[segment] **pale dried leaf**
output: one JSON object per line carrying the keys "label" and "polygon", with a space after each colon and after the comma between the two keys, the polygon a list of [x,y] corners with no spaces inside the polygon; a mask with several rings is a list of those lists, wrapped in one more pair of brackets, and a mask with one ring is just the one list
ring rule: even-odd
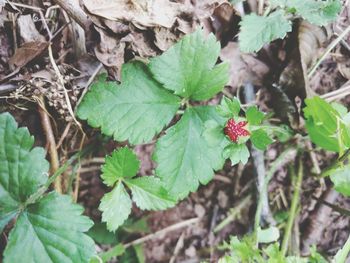
{"label": "pale dried leaf", "polygon": [[24,42],[28,42],[35,41],[44,42],[45,40],[44,36],[39,33],[36,28],[33,20],[31,16],[32,15],[23,15],[18,17],[17,22],[19,29],[20,35],[23,41]]}
{"label": "pale dried leaf", "polygon": [[263,78],[269,72],[269,68],[261,61],[256,58],[252,55],[248,54],[242,54],[237,43],[231,41],[226,47],[221,50],[220,60],[229,62],[230,66],[230,80],[228,84],[229,85],[234,88],[236,88],[247,82],[250,82],[255,85],[258,86],[262,85]]}

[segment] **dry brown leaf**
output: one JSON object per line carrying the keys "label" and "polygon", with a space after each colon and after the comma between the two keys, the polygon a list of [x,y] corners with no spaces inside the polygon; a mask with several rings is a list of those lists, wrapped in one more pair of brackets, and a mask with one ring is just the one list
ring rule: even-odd
{"label": "dry brown leaf", "polygon": [[223,61],[227,61],[230,65],[230,80],[228,84],[229,85],[234,88],[236,88],[247,82],[250,82],[256,86],[261,86],[264,78],[269,71],[269,68],[261,61],[256,58],[250,54],[242,54],[239,48],[238,43],[234,42],[230,42],[226,47],[221,50],[220,59]]}
{"label": "dry brown leaf", "polygon": [[45,40],[44,36],[43,36],[38,32],[36,28],[33,20],[31,16],[32,15],[23,15],[18,17],[17,22],[19,29],[20,35],[23,41],[24,42],[28,42],[35,41],[44,42]]}
{"label": "dry brown leaf", "polygon": [[137,27],[141,28],[159,26],[170,28],[174,23],[177,16],[181,11],[181,4],[176,3],[166,0],[154,0],[152,1],[144,0],[83,0],[84,5],[90,13],[110,20],[117,20],[131,22]]}
{"label": "dry brown leaf", "polygon": [[23,44],[20,48],[17,49],[14,55],[10,58],[9,63],[9,64],[12,69],[19,68],[23,67],[24,66],[42,53],[48,46],[48,42],[31,41],[33,42],[28,42]]}
{"label": "dry brown leaf", "polygon": [[296,36],[291,38],[291,41],[295,41],[294,47],[291,52],[290,59],[287,65],[283,70],[280,76],[279,81],[277,86],[272,86],[270,90],[274,101],[273,106],[276,113],[281,119],[290,123],[295,128],[299,128],[299,111],[295,100],[298,96],[303,102],[306,97],[314,96],[315,92],[310,89],[307,73],[308,69],[315,61],[319,56],[320,49],[325,43],[328,38],[326,33],[324,30],[305,21],[302,21],[297,28],[298,32],[294,32]]}

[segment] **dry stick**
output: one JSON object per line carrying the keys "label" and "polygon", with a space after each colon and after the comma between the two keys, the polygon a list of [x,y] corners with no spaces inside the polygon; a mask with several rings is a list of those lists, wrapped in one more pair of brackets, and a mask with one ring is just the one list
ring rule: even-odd
{"label": "dry stick", "polygon": [[[64,91],[65,99],[67,104],[68,110],[75,123],[76,123],[81,130],[82,130],[81,124],[79,123],[75,117],[70,101],[68,94],[68,91],[66,90],[64,80],[56,63],[53,56],[52,48],[51,43],[50,43],[48,47],[48,50],[50,61],[58,79],[59,84],[63,90]],[[82,132],[84,133],[83,130]]]}
{"label": "dry stick", "polygon": [[349,33],[350,33],[350,24],[335,40],[331,43],[323,54],[320,58],[312,67],[309,73],[308,74],[308,78],[310,78],[315,72],[318,67],[322,62],[328,55],[331,51],[334,47],[335,48],[338,43]]}
{"label": "dry stick", "polygon": [[170,260],[169,263],[174,263],[180,251],[183,247],[184,246],[184,242],[185,232],[182,232],[182,233],[176,244],[173,254],[173,255]]}
{"label": "dry stick", "polygon": [[[80,186],[80,178],[81,170],[81,166],[80,157],[79,160],[78,168],[75,180],[75,187],[73,197],[73,199],[76,203],[78,199],[79,188]],[[82,151],[85,140],[85,135],[83,132],[83,136],[80,144],[79,151]]]}
{"label": "dry stick", "polygon": [[91,23],[91,22],[86,14],[81,8],[79,5],[79,1],[73,0],[55,0],[56,3],[63,9],[67,12],[69,16],[70,16],[86,31],[87,31]]}
{"label": "dry stick", "polygon": [[[44,131],[46,138],[46,140],[49,145],[49,150],[51,166],[51,173],[54,174],[59,168],[59,161],[58,154],[57,152],[55,139],[50,121],[50,119],[46,109],[44,99],[42,95],[39,98],[39,113],[41,117],[41,120]],[[57,177],[54,182],[54,186],[55,190],[59,193],[62,193],[62,182],[61,177]]]}
{"label": "dry stick", "polygon": [[[298,206],[300,199],[300,195],[303,177],[303,166],[301,157],[299,157],[298,168],[297,180],[294,187],[294,191],[292,199],[291,206],[287,223],[284,233],[284,235],[281,247],[281,252],[283,256],[285,256],[287,252],[289,239],[290,237],[293,226],[298,208]],[[294,175],[294,171],[292,175],[293,177]]]}

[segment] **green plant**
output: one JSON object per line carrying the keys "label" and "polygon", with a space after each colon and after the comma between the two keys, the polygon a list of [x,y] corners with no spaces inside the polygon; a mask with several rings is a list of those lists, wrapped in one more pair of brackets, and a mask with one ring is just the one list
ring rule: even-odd
{"label": "green plant", "polygon": [[86,95],[79,108],[77,114],[82,119],[86,119],[92,127],[101,127],[101,131],[107,135],[113,135],[114,139],[120,141],[128,140],[132,145],[151,141],[154,136],[159,134],[171,121],[180,107],[184,109],[181,119],[174,125],[166,130],[165,135],[158,139],[153,157],[158,165],[155,172],[171,195],[178,199],[184,198],[190,192],[196,191],[200,183],[205,184],[212,179],[214,171],[220,169],[224,162],[218,147],[209,147],[202,136],[205,129],[204,123],[209,120],[222,119],[215,110],[215,106],[192,106],[191,102],[209,99],[222,90],[228,79],[228,65],[223,63],[215,66],[220,50],[220,45],[212,34],[206,38],[200,29],[193,34],[185,36],[182,40],[158,57],[153,58],[148,65],[138,61],[131,62],[123,65],[122,74],[122,82],[119,86],[114,82],[100,81],[93,85],[90,92]]}
{"label": "green plant", "polygon": [[45,193],[53,180],[48,180],[48,171],[49,165],[45,158],[45,150],[38,147],[33,148],[34,140],[26,128],[18,128],[15,120],[9,113],[2,113],[0,117],[0,224],[1,233],[11,221],[15,222],[14,226],[9,235],[8,242],[4,254],[4,263],[21,262],[25,259],[26,262],[87,262],[95,254],[94,241],[84,233],[94,224],[86,216],[82,216],[83,208],[73,203],[70,197],[53,192]]}
{"label": "green plant", "polygon": [[120,225],[122,225],[131,212],[132,202],[129,195],[125,189],[125,184],[131,191],[133,200],[139,208],[146,210],[160,210],[168,208],[175,205],[176,201],[174,198],[169,195],[158,178],[154,176],[147,176],[134,178],[139,167],[139,162],[135,154],[128,148],[124,147],[112,153],[111,156],[106,157],[106,162],[102,169],[102,178],[104,183],[108,186],[113,187],[112,191],[104,195],[99,208],[102,212],[102,221],[107,223],[107,229],[111,231],[116,231]]}
{"label": "green plant", "polygon": [[283,38],[292,30],[292,19],[302,18],[313,24],[320,26],[323,26],[334,20],[341,9],[341,2],[337,0],[317,1],[319,0],[268,0],[268,8],[263,16],[259,16],[253,13],[244,16],[240,24],[239,42],[241,50],[245,52],[251,52],[260,50],[264,45],[276,39]]}

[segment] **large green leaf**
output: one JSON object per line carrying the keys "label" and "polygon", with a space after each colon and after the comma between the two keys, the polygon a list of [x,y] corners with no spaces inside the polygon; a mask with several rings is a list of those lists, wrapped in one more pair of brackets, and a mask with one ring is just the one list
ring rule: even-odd
{"label": "large green leaf", "polygon": [[240,23],[241,26],[239,36],[239,45],[241,50],[245,52],[251,52],[260,50],[263,46],[265,44],[269,43],[275,39],[284,38],[288,32],[292,30],[291,22],[286,18],[282,10],[278,10],[273,12],[267,16],[259,16],[254,13],[247,15],[245,15]]}
{"label": "large green leaf", "polygon": [[93,85],[90,92],[84,98],[78,109],[77,113],[80,118],[88,121],[89,124],[94,127],[101,127],[102,132],[107,135],[113,135],[114,139],[118,141],[123,141],[128,140],[133,144],[137,144],[149,141],[169,123],[175,114],[180,104],[180,99],[166,90],[156,81],[152,77],[149,73],[146,66],[140,62],[131,62],[133,63],[124,64],[122,70],[122,84],[118,85],[114,82],[110,82],[100,81]]}
{"label": "large green leaf", "polygon": [[113,231],[117,230],[119,226],[121,226],[128,217],[131,212],[132,204],[129,194],[126,191],[121,181],[120,180],[112,191],[104,195],[101,201],[99,208],[102,212],[102,222],[106,222],[108,231]]}
{"label": "large green leaf", "polygon": [[151,59],[149,67],[153,75],[159,82],[163,83],[166,88],[173,91],[178,95],[196,100],[206,100],[210,98],[220,91],[228,81],[229,77],[229,65],[225,63],[220,64],[215,66],[220,52],[220,44],[212,33],[205,39],[203,30],[198,30],[192,34],[186,36],[176,44],[170,48],[160,56]]}
{"label": "large green leaf", "polygon": [[83,233],[89,229],[93,224],[91,220],[86,217],[81,215],[83,211],[82,207],[72,203],[70,197],[51,192],[36,203],[28,206],[18,217],[15,227],[10,233],[8,243],[4,255],[4,263],[24,262],[29,263],[56,263],[75,262],[73,263],[87,262],[94,253],[94,243],[92,239]]}
{"label": "large green leaf", "polygon": [[252,131],[251,136],[250,138],[252,143],[257,149],[262,150],[266,150],[268,145],[272,143],[273,143],[273,141],[268,134],[264,129],[259,129]]}
{"label": "large green leaf", "polygon": [[317,25],[322,26],[326,25],[336,19],[337,15],[341,9],[341,2],[338,0],[314,1],[316,0],[286,0],[286,6],[293,12],[294,12],[310,22],[311,23]]}
{"label": "large green leaf", "polygon": [[145,210],[160,210],[168,208],[174,206],[176,202],[174,198],[170,196],[164,187],[159,179],[153,176],[146,176],[133,179],[128,179],[125,181],[128,186],[132,192],[133,199],[138,207]]}
{"label": "large green leaf", "polygon": [[306,120],[306,128],[313,143],[327,150],[332,151],[338,152],[340,150],[339,145],[339,141],[337,133],[338,127],[337,118],[340,118],[339,113],[328,103],[322,99],[318,97],[313,97],[305,100],[306,105],[307,105],[304,109]]}
{"label": "large green leaf", "polygon": [[33,148],[34,138],[31,136],[26,128],[17,128],[17,124],[14,118],[9,113],[4,113],[0,115],[0,230],[16,215],[21,205],[22,206],[29,196],[36,192],[38,188],[46,182],[49,165],[45,158],[45,152],[43,148]]}
{"label": "large green leaf", "polygon": [[101,176],[105,184],[109,186],[113,186],[117,180],[124,177],[131,178],[135,176],[139,168],[140,162],[134,152],[128,148],[126,147],[120,149],[113,152],[111,156],[107,156],[105,159],[105,164],[102,168],[102,174]]}
{"label": "large green leaf", "polygon": [[223,165],[224,161],[222,157],[222,152],[223,148],[219,146],[211,147],[207,142],[202,135],[205,129],[205,122],[208,120],[216,120],[220,123],[222,122],[221,118],[216,114],[215,107],[209,106],[201,106],[187,109],[181,119],[174,126],[167,130],[166,135],[161,138],[157,143],[154,158],[158,165],[156,169],[156,174],[160,177],[171,194],[181,199],[185,197],[189,192],[197,190],[199,183],[206,184],[213,178],[214,170],[220,169]]}
{"label": "large green leaf", "polygon": [[334,185],[334,189],[338,192],[341,193],[346,196],[350,196],[350,166],[347,166],[339,168],[331,173],[330,178]]}

